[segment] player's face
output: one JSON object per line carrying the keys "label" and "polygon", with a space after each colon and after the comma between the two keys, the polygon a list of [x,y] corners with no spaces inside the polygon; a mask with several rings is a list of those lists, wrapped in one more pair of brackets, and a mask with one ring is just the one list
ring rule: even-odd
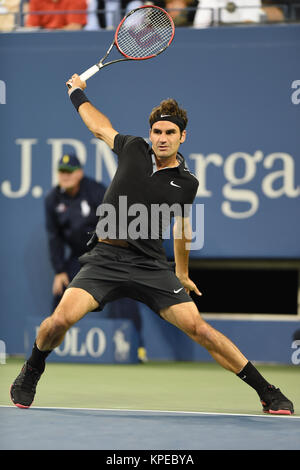
{"label": "player's face", "polygon": [[175,157],[177,153],[179,147],[181,143],[185,142],[186,133],[185,129],[181,134],[179,127],[175,124],[168,121],[158,121],[154,123],[150,131],[150,140],[152,144],[152,148],[157,158],[168,158]]}
{"label": "player's face", "polygon": [[71,172],[63,171],[59,171],[58,174],[58,182],[60,187],[65,190],[70,190],[78,187],[83,176],[83,172],[82,169],[78,169]]}

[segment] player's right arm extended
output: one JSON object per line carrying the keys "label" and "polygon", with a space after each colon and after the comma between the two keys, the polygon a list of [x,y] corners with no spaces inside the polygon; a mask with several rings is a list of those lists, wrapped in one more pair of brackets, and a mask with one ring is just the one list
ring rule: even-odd
{"label": "player's right arm extended", "polygon": [[[86,101],[79,106],[78,111],[83,121],[89,130],[98,138],[102,140],[108,144],[112,150],[114,146],[114,139],[118,132],[113,128],[111,123],[109,119],[88,101]],[[79,76],[76,74],[72,76],[72,82],[67,82],[72,84],[72,88],[68,90],[70,96],[78,87],[83,91],[86,87],[86,83],[80,80]]]}
{"label": "player's right arm extended", "polygon": [[102,140],[108,144],[112,150],[114,146],[114,139],[118,131],[114,130],[111,124],[109,119],[90,103],[86,102],[81,105],[79,109],[79,113],[83,121],[91,132],[98,138]]}

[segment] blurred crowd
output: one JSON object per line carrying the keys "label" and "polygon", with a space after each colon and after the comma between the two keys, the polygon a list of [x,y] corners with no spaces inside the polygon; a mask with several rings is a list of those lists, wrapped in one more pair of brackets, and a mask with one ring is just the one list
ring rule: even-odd
{"label": "blurred crowd", "polygon": [[176,26],[185,26],[197,28],[206,28],[218,25],[252,23],[300,22],[300,0],[236,0],[232,1],[222,0],[159,0],[155,2],[136,0],[0,0],[0,31],[14,31],[20,28],[28,30],[39,29],[58,30],[89,30],[112,29],[117,26],[124,14],[133,9],[146,4],[154,4],[167,10],[172,17]]}

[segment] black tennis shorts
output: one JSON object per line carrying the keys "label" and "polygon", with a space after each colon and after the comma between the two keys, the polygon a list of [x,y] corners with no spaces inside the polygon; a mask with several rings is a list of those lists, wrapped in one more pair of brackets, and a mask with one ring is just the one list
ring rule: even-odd
{"label": "black tennis shorts", "polygon": [[78,258],[82,266],[80,271],[71,282],[67,288],[74,287],[83,289],[91,294],[99,304],[98,310],[102,310],[106,303],[124,297],[128,297],[145,304],[158,314],[161,309],[184,302],[191,302],[192,298],[188,295],[179,280],[176,276],[171,263],[144,256],[132,248],[124,248],[99,242],[91,251]]}

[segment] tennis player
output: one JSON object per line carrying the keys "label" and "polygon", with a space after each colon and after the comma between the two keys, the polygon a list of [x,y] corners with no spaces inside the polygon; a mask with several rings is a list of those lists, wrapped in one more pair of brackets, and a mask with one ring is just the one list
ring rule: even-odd
{"label": "tennis player", "polygon": [[[201,316],[189,293],[202,294],[189,276],[188,264],[191,229],[187,212],[179,209],[189,208],[195,199],[199,181],[187,169],[184,158],[178,151],[180,146],[186,140],[187,113],[172,99],[166,100],[152,110],[149,120],[151,147],[142,138],[122,135],[114,129],[109,119],[91,104],[84,92],[86,85],[76,73],[71,79],[72,87],[69,91],[70,99],[86,126],[95,136],[108,144],[118,157],[118,168],[101,204],[96,232],[97,242],[95,247],[80,258],[82,268],[69,285],[54,313],[42,322],[30,357],[26,362],[11,388],[11,399],[16,406],[27,408],[33,403],[37,383],[45,368],[45,360],[54,348],[61,344],[68,329],[91,311],[103,309],[106,303],[121,297],[130,297],[147,305],[162,318],[179,328],[193,340],[205,348],[222,367],[230,371],[256,390],[265,412],[277,414],[293,414],[293,404],[275,386],[268,383],[254,366],[229,339],[208,324]],[[167,221],[151,217],[151,209],[158,204],[166,204],[169,208],[174,207],[174,246],[175,268],[168,263],[162,244],[162,233]],[[137,203],[139,208],[145,208],[148,215],[141,222],[140,236],[136,237],[132,230],[135,221],[131,214]],[[121,205],[125,198],[129,209],[125,217]]]}

